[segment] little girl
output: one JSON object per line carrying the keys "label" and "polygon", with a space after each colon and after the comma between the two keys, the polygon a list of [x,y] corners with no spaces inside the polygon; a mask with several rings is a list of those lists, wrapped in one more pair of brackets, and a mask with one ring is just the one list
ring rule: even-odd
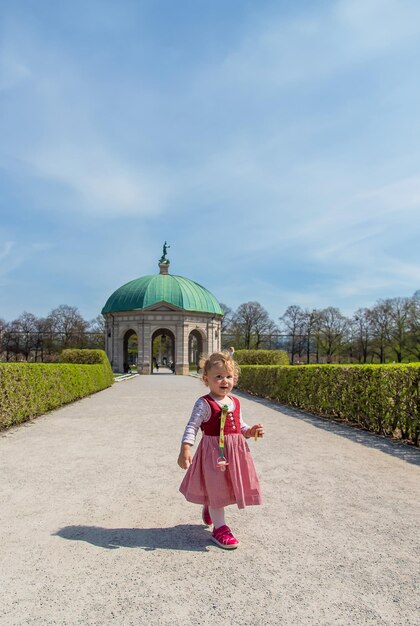
{"label": "little girl", "polygon": [[[183,436],[178,462],[179,467],[188,470],[180,486],[180,491],[188,501],[203,505],[202,518],[204,523],[209,526],[213,524],[212,541],[223,549],[236,549],[239,543],[226,524],[224,509],[227,505],[236,504],[240,508],[251,505],[261,504],[260,488],[253,461],[248,445],[243,438],[261,437],[265,434],[261,423],[250,427],[242,421],[239,399],[229,395],[238,378],[239,370],[230,352],[218,352],[211,355],[205,362],[203,368],[203,381],[209,388],[210,393],[198,399],[195,404]],[[199,427],[203,431],[203,435],[193,459],[191,457],[191,448],[194,443]]]}

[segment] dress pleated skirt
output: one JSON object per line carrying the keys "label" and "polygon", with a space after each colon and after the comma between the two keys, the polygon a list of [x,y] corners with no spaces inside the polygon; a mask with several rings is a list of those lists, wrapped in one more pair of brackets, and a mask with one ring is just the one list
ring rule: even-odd
{"label": "dress pleated skirt", "polygon": [[262,504],[259,482],[250,450],[246,441],[242,435],[233,434],[225,436],[225,442],[224,455],[228,463],[224,473],[217,465],[217,460],[219,456],[219,437],[203,435],[192,461],[180,486],[179,490],[189,502],[219,508],[236,503],[240,510],[246,506]]}

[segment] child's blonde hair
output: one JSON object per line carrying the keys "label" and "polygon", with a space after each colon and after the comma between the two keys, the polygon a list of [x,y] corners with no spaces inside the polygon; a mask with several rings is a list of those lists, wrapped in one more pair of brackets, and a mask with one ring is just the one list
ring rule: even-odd
{"label": "child's blonde hair", "polygon": [[225,369],[232,372],[234,377],[235,385],[239,377],[240,369],[237,363],[233,358],[232,354],[228,351],[222,351],[220,352],[216,352],[207,357],[206,358],[203,354],[200,359],[199,366],[202,370],[202,378],[207,377],[210,369],[217,364],[222,364]]}

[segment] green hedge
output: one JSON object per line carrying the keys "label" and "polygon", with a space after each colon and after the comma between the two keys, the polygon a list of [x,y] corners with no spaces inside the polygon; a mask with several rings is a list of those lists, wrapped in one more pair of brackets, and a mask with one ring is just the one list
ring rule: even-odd
{"label": "green hedge", "polygon": [[110,366],[107,356],[104,350],[96,349],[66,349],[61,352],[60,359],[62,363],[91,364],[102,364]]}
{"label": "green hedge", "polygon": [[33,418],[51,410],[111,386],[113,382],[113,375],[108,359],[106,363],[92,365],[67,363],[55,364],[31,363],[0,363],[0,430]]}
{"label": "green hedge", "polygon": [[420,377],[420,364],[367,365],[317,365],[280,367],[276,366],[241,366],[241,375],[237,385],[239,389],[330,418],[338,418],[380,434],[401,438],[419,444],[420,427],[419,423]]}
{"label": "green hedge", "polygon": [[239,365],[289,365],[289,358],[287,352],[280,350],[238,350],[234,352],[234,357]]}

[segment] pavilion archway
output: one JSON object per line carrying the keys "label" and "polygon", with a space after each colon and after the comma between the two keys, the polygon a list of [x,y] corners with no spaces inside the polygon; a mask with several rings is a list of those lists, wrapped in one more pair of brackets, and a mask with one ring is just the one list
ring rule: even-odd
{"label": "pavilion archway", "polygon": [[161,328],[154,331],[151,338],[151,353],[152,357],[151,361],[151,372],[152,374],[156,363],[161,367],[166,367],[175,372],[176,356],[175,334],[170,330],[165,328]]}
{"label": "pavilion archway", "polygon": [[131,329],[126,331],[123,337],[123,371],[128,372],[131,366],[136,366],[138,359],[138,340],[137,333]]}
{"label": "pavilion archway", "polygon": [[204,340],[202,334],[198,329],[195,329],[190,332],[188,339],[188,344],[189,366],[190,370],[199,371],[199,360],[203,352]]}

